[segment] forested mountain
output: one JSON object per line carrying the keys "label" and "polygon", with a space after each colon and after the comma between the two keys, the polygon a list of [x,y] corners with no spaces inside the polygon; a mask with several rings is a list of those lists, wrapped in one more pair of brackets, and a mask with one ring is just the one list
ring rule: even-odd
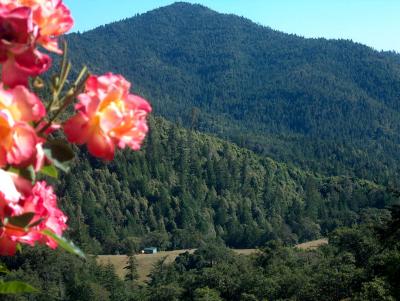
{"label": "forested mountain", "polygon": [[114,161],[105,163],[81,153],[70,173],[63,176],[57,195],[62,196],[61,203],[70,219],[71,237],[89,253],[131,252],[147,245],[154,245],[162,249],[176,249],[197,247],[206,241],[220,241],[231,247],[242,248],[261,246],[272,239],[279,239],[289,244],[315,239],[338,227],[358,223],[360,209],[368,207],[383,208],[395,202],[395,198],[383,187],[368,181],[347,177],[326,177],[303,171],[255,154],[228,142],[191,130],[186,130],[161,118],[151,120],[151,131],[141,152],[124,151],[118,153]]}
{"label": "forested mountain", "polygon": [[399,151],[400,89],[400,55],[393,53],[378,52],[363,45],[343,40],[308,39],[275,31],[237,16],[220,14],[202,6],[183,3],[177,3],[87,32],[71,34],[68,38],[74,64],[78,66],[85,62],[95,74],[111,70],[125,75],[135,84],[135,89],[152,101],[156,113],[186,126],[213,133],[272,158],[328,175],[353,175],[385,183],[395,180],[400,161]]}

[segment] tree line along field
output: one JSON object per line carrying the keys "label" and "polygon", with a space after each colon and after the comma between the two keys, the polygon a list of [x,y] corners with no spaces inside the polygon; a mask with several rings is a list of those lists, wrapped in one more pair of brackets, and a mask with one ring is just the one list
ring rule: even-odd
{"label": "tree line along field", "polygon": [[[187,252],[191,254],[196,250],[194,249],[188,249],[186,250],[162,251],[155,254],[139,254],[135,255],[138,264],[137,271],[138,269],[139,279],[137,279],[141,282],[148,280],[148,276],[156,263],[160,260],[166,257],[165,263],[168,264],[174,262],[177,257],[181,254]],[[128,257],[125,255],[97,255],[97,262],[101,265],[113,264],[116,274],[123,280],[126,274],[126,269]],[[303,250],[312,250],[317,248],[328,243],[327,239],[320,239],[296,245],[296,248]],[[234,249],[235,254],[242,255],[250,255],[256,253],[258,249]]]}
{"label": "tree line along field", "polygon": [[[191,254],[196,250],[194,249],[186,249],[188,250],[161,251],[155,254],[139,254],[135,255],[138,265],[139,282],[143,282],[148,279],[148,275],[149,275],[154,265],[160,260],[166,257],[165,264],[169,264],[173,262],[180,254],[187,252]],[[124,255],[98,255],[97,258],[98,263],[102,265],[112,264],[114,266],[116,274],[123,279],[126,273],[124,269],[127,265],[128,256]],[[257,251],[256,249],[244,249],[240,250],[234,250],[236,254],[250,255]]]}

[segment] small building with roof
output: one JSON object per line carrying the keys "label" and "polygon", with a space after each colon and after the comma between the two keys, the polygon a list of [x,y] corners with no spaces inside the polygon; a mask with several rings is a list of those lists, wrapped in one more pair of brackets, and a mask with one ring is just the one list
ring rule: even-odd
{"label": "small building with roof", "polygon": [[156,254],[157,252],[157,248],[155,247],[147,247],[143,249],[142,253],[145,254]]}

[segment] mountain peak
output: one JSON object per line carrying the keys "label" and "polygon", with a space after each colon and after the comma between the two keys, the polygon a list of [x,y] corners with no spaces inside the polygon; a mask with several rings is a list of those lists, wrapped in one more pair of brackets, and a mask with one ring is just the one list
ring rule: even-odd
{"label": "mountain peak", "polygon": [[[377,52],[365,46],[344,40],[308,39],[275,31],[234,15],[221,14],[200,5],[178,2],[130,19],[105,26],[83,34],[71,36],[69,45],[78,62],[85,62],[94,73],[112,72],[124,74],[134,85],[138,92],[152,101],[155,112],[171,120],[180,121],[183,125],[192,126],[192,109],[199,110],[199,129],[217,134],[280,160],[311,166],[329,174],[349,170],[354,174],[364,176],[370,158],[374,156],[375,145],[382,145],[381,162],[376,162],[376,171],[394,170],[400,159],[392,155],[398,153],[397,144],[400,140],[400,126],[398,122],[400,111],[398,96],[400,92],[400,57]],[[324,158],[343,157],[339,167]],[[316,165],[313,153],[320,156]],[[84,49],[91,49],[90,54]]]}
{"label": "mountain peak", "polygon": [[178,1],[166,6],[160,8],[175,8],[182,9],[195,8],[199,8],[208,9],[208,8],[200,4],[194,4],[187,2],[182,1]]}
{"label": "mountain peak", "polygon": [[143,15],[150,14],[154,14],[165,13],[169,14],[173,13],[174,14],[178,14],[184,16],[196,14],[196,15],[200,15],[205,13],[209,13],[218,14],[218,13],[207,7],[200,4],[194,4],[186,2],[175,2],[175,3],[155,9],[148,12]]}

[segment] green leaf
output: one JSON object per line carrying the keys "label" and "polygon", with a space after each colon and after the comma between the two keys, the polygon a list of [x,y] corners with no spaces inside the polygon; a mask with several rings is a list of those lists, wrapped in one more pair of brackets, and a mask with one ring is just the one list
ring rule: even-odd
{"label": "green leaf", "polygon": [[74,152],[73,151],[68,144],[68,143],[63,140],[59,139],[55,140],[52,140],[47,143],[46,142],[45,148],[51,151],[52,158],[55,159],[60,162],[66,162],[72,160],[75,156]]}
{"label": "green leaf", "polygon": [[28,225],[28,228],[31,228],[37,226],[42,223],[45,219],[43,218],[41,218],[39,219],[33,223]]}
{"label": "green leaf", "polygon": [[[53,159],[51,159],[54,165],[54,166],[63,171],[67,173],[68,171],[69,173],[70,167],[66,164],[61,162]],[[46,151],[45,152],[46,154]]]}
{"label": "green leaf", "polygon": [[0,282],[0,294],[12,294],[29,293],[33,293],[38,292],[38,290],[30,285],[23,282],[17,281],[10,281],[8,282]]}
{"label": "green leaf", "polygon": [[32,165],[28,166],[30,167],[18,169],[12,167],[7,170],[18,175],[19,175],[32,182],[34,182],[36,178],[36,174],[34,169]]}
{"label": "green leaf", "polygon": [[22,244],[18,243],[16,246],[16,249],[18,253],[22,254]]}
{"label": "green leaf", "polygon": [[49,230],[43,230],[42,233],[47,236],[51,238],[58,243],[59,246],[68,252],[78,256],[85,259],[85,256],[83,252],[72,242],[64,238],[59,236],[53,232]]}
{"label": "green leaf", "polygon": [[20,170],[11,166],[6,170],[12,173],[19,174],[20,172]]}
{"label": "green leaf", "polygon": [[65,172],[69,172],[69,168],[65,163],[72,160],[73,159],[75,155],[73,151],[70,147],[64,140],[59,139],[57,140],[52,140],[47,143],[46,144],[44,148],[44,152],[47,157],[54,165],[56,167]]}
{"label": "green leaf", "polygon": [[9,271],[4,265],[0,265],[0,273],[4,274],[8,274],[9,272]]}
{"label": "green leaf", "polygon": [[54,165],[46,165],[48,166],[44,166],[40,171],[41,173],[50,177],[57,178],[58,178],[58,171],[55,167]]}
{"label": "green leaf", "polygon": [[29,225],[29,224],[32,220],[35,214],[36,213],[30,212],[26,213],[21,215],[9,217],[7,220],[8,223],[12,225],[17,227],[24,228]]}

